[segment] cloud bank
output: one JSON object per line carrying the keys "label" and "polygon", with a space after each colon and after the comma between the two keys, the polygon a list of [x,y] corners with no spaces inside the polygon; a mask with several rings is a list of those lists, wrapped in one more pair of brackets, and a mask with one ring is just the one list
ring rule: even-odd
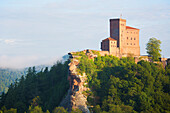
{"label": "cloud bank", "polygon": [[0,56],[0,67],[3,68],[15,68],[13,69],[21,68],[30,67],[40,65],[52,65],[56,63],[58,61],[56,60],[61,60],[61,58],[55,57],[50,58],[52,59],[45,58],[47,57],[33,56],[9,56],[4,55]]}

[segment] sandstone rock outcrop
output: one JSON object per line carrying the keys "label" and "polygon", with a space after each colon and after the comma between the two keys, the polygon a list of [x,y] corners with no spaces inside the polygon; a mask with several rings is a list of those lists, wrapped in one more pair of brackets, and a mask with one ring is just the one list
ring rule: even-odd
{"label": "sandstone rock outcrop", "polygon": [[83,91],[85,91],[89,88],[86,88],[84,85],[86,81],[86,75],[84,72],[82,75],[77,72],[77,67],[79,63],[79,59],[78,61],[74,56],[71,56],[70,62],[71,61],[69,64],[69,73],[68,78],[70,86],[70,88],[69,88],[67,96],[63,100],[60,104],[60,106],[62,106],[68,109],[69,112],[71,112],[71,110],[79,108],[77,109],[79,109],[84,113],[90,113],[90,112],[87,106],[87,98],[84,94],[83,96]]}

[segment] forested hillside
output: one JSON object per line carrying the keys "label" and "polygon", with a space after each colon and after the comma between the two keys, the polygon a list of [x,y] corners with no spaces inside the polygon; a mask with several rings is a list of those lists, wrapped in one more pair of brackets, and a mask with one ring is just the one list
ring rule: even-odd
{"label": "forested hillside", "polygon": [[[85,91],[84,94],[87,95],[88,105],[93,112],[96,113],[149,113],[154,112],[159,113],[165,113],[170,112],[170,81],[169,83],[170,75],[170,64],[164,69],[162,65],[144,61],[141,61],[136,64],[133,58],[119,58],[112,56],[100,56],[100,55],[93,60],[88,58],[84,53],[80,53],[81,57],[76,58],[80,61],[77,72],[81,73],[85,72],[87,75],[87,86],[92,90]],[[38,112],[38,111],[45,112],[49,112],[58,113],[63,111],[63,113],[68,113],[64,108],[56,108],[67,93],[69,86],[67,78],[68,74],[68,61],[63,64],[62,63],[58,63],[52,67],[48,72],[47,68],[42,71],[37,73],[34,68],[29,68],[26,77],[21,77],[20,81],[10,86],[9,91],[5,94],[3,94],[0,103],[1,110],[3,111],[6,109],[13,111],[17,110],[18,113],[23,113],[24,111],[31,112],[31,111]]]}
{"label": "forested hillside", "polygon": [[99,56],[92,61],[86,57],[88,56],[83,55],[80,60],[80,64],[79,66],[80,72],[84,72],[88,75],[89,87],[91,88],[91,92],[85,92],[88,96],[88,104],[95,106],[92,110],[96,113],[104,112],[115,113],[121,113],[144,112],[142,113],[150,112],[165,113],[170,112],[170,84],[169,80],[170,76],[170,64],[164,69],[161,64],[155,64],[150,62],[140,61],[136,65],[133,58],[125,58],[119,59],[113,56],[107,56],[103,57]]}
{"label": "forested hillside", "polygon": [[[1,68],[0,69],[0,93],[1,95],[3,91],[4,92],[6,93],[8,90],[8,86],[9,88],[10,84],[15,82],[15,81],[20,79],[22,77],[20,76],[25,76],[28,70],[28,68],[19,69],[15,69],[3,68],[5,69]],[[36,66],[36,72],[39,72],[46,67],[50,67],[48,68],[52,67],[48,65],[49,66],[45,65],[38,65],[40,66]]]}
{"label": "forested hillside", "polygon": [[[41,106],[40,108],[44,111],[48,111],[46,110],[52,111],[60,102],[64,96],[66,94],[69,87],[69,84],[67,80],[68,72],[68,61],[63,64],[58,62],[56,65],[52,66],[50,70],[47,69],[49,68],[42,69],[42,71],[38,72],[35,71],[35,67],[31,68],[29,68],[26,76],[25,77],[23,76],[17,81],[13,84],[11,84],[7,93],[5,94],[3,93],[0,100],[0,107],[2,111],[9,110],[9,111],[13,111],[17,110],[18,113],[23,113],[26,111],[31,112],[34,108],[35,107],[38,109],[36,106]],[[10,109],[13,108],[15,109]]]}
{"label": "forested hillside", "polygon": [[14,83],[16,79],[22,77],[20,76],[25,75],[26,71],[22,70],[10,69],[1,69],[0,67],[0,94],[2,94],[2,92],[7,92],[8,88],[8,86],[12,83]]}

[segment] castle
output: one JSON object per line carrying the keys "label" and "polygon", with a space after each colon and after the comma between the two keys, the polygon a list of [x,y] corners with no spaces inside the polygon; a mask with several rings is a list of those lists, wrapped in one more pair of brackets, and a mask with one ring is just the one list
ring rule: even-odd
{"label": "castle", "polygon": [[124,19],[118,18],[120,19],[110,19],[110,37],[103,40],[102,39],[101,46],[101,50],[106,53],[108,52],[108,54],[119,57],[119,58],[121,57],[134,56],[140,56],[139,36],[139,29],[128,26],[126,26],[126,20]]}
{"label": "castle", "polygon": [[[151,57],[148,55],[140,55],[139,37],[139,31],[141,31],[137,28],[132,27],[128,26],[126,26],[126,20],[121,18],[117,18],[119,19],[110,19],[110,37],[106,38],[107,39],[102,40],[101,45],[101,50],[103,51],[93,50],[88,49],[86,50],[81,51],[86,54],[89,58],[94,60],[95,57],[97,57],[97,54],[93,54],[97,52],[102,56],[108,55],[112,55],[115,56],[119,58],[126,57],[133,57],[135,61],[135,63],[139,62],[141,60],[150,61],[148,62],[153,62]],[[166,63],[170,63],[170,59],[164,58],[159,58],[160,60],[160,62],[162,62],[164,67],[168,64]],[[76,54],[76,52],[72,52],[68,55]],[[79,57],[77,56],[73,55],[75,56],[73,57]]]}

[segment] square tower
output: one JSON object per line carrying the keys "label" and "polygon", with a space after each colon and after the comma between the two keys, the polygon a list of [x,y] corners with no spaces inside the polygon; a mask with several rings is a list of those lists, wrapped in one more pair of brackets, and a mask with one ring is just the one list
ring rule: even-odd
{"label": "square tower", "polygon": [[119,56],[118,55],[117,51],[118,53],[117,48],[117,40],[114,39],[109,37],[110,38],[107,38],[103,40],[102,39],[101,46],[102,51],[108,51],[109,53],[110,54],[115,56]]}
{"label": "square tower", "polygon": [[124,36],[123,38],[125,32],[124,32],[126,28],[126,20],[124,19],[110,19],[110,37],[116,40],[117,40],[117,47],[121,48],[122,46],[122,42],[124,39],[123,40]]}

